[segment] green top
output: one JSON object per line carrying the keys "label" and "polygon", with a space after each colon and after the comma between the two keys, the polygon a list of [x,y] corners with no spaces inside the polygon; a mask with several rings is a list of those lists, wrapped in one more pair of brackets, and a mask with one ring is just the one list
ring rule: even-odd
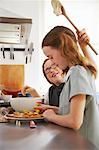
{"label": "green top", "polygon": [[94,78],[92,76],[90,71],[85,69],[83,66],[80,66],[79,65],[71,67],[67,74],[65,78],[64,77],[65,84],[62,91],[60,96],[59,113],[62,114],[68,114],[70,110],[70,99],[74,96],[78,94],[86,94],[86,104],[84,114],[84,118],[83,123],[80,129],[79,128],[79,133],[83,135],[83,136],[89,140],[99,148],[99,113],[98,106],[96,102],[96,94]]}

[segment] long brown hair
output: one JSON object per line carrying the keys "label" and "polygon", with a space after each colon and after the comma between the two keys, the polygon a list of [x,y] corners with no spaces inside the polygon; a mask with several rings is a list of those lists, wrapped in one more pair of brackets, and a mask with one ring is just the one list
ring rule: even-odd
{"label": "long brown hair", "polygon": [[[66,60],[70,62],[73,65],[80,65],[86,68],[87,69],[89,69],[94,76],[95,77],[96,77],[97,71],[95,67],[91,65],[87,59],[84,59],[84,58],[81,54],[79,50],[75,34],[74,35],[73,31],[66,27],[62,26],[57,26],[55,27],[48,33],[47,34],[44,38],[42,42],[42,49],[45,46],[50,46],[55,48],[61,51],[61,55],[66,58]],[[69,67],[68,68],[69,70]]]}

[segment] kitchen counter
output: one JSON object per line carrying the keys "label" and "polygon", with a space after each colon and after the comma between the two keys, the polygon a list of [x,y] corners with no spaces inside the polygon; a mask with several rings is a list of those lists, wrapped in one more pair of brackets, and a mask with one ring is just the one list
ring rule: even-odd
{"label": "kitchen counter", "polygon": [[23,126],[23,124],[21,127],[17,126],[16,127],[14,123],[0,123],[0,150],[98,150],[95,146],[86,140],[76,132],[71,129],[66,128],[50,123],[43,121],[38,121],[37,123],[37,127],[32,129],[27,125]]}

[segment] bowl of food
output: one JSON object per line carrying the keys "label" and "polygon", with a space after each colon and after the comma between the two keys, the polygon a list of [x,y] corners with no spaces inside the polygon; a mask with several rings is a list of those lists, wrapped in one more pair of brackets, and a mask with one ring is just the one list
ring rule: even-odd
{"label": "bowl of food", "polygon": [[34,106],[39,103],[39,104],[42,103],[42,97],[18,97],[14,98],[11,98],[10,103],[12,108],[16,111],[21,112],[33,110]]}

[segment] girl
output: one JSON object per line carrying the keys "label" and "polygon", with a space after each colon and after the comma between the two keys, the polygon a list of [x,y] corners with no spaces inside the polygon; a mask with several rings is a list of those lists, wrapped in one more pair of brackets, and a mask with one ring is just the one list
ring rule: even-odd
{"label": "girl", "polygon": [[[64,81],[63,79],[65,75],[65,71],[63,74],[63,71],[50,60],[49,59],[45,59],[45,61],[43,63],[42,67],[43,73],[45,77],[50,84],[52,84],[52,85],[49,89],[47,94],[44,95],[45,103],[46,103],[50,105],[59,106],[59,99],[60,93],[64,85]],[[85,57],[85,59],[89,59],[87,60],[91,62],[89,63],[92,63],[96,68],[96,65],[93,59],[89,53],[87,49],[87,44],[86,44],[89,40],[89,38],[87,34],[86,33],[85,29],[81,30],[78,34],[77,32],[78,37],[78,41],[83,53]],[[21,91],[23,95],[26,95],[26,93],[30,93],[33,97],[38,97],[40,96],[38,92],[33,88],[29,86],[25,86]]]}
{"label": "girl", "polygon": [[84,58],[80,52],[75,35],[70,29],[63,26],[56,26],[45,36],[42,42],[42,46],[44,54],[55,64],[61,69],[65,71],[66,73],[65,80],[64,78],[65,84],[61,93],[60,96],[59,110],[57,113],[53,110],[52,109],[48,109],[44,111],[43,115],[47,120],[57,124],[64,127],[68,127],[78,131],[81,134],[93,143],[99,148],[99,141],[98,143],[99,135],[98,129],[99,119],[99,114],[98,107],[96,103],[96,99],[95,95],[96,95],[94,80],[96,77],[97,71],[95,67],[85,59]]}

